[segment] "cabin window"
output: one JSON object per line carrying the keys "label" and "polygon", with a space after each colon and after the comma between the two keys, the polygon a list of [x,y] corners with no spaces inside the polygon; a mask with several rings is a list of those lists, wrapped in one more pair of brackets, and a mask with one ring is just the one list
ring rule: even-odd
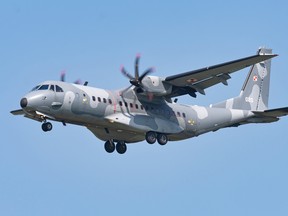
{"label": "cabin window", "polygon": [[133,108],[133,104],[131,102],[130,104],[130,108]]}
{"label": "cabin window", "polygon": [[122,101],[119,101],[119,105],[122,106],[123,106],[123,105]]}
{"label": "cabin window", "polygon": [[106,103],[107,102],[106,98],[103,98],[103,102]]}
{"label": "cabin window", "polygon": [[182,113],[182,117],[185,118],[186,118],[186,114],[184,113]]}
{"label": "cabin window", "polygon": [[109,104],[112,104],[112,100],[110,99],[108,99]]}
{"label": "cabin window", "polygon": [[125,104],[125,107],[129,107],[128,106],[127,102],[123,103]]}
{"label": "cabin window", "polygon": [[143,105],[140,105],[141,110],[145,109],[144,108]]}
{"label": "cabin window", "polygon": [[95,101],[96,101],[96,100],[95,96],[92,96],[92,100]]}
{"label": "cabin window", "polygon": [[180,112],[177,112],[177,116],[180,117],[181,117],[181,116]]}
{"label": "cabin window", "polygon": [[101,102],[101,98],[99,97],[97,97],[98,102]]}
{"label": "cabin window", "polygon": [[138,104],[135,104],[136,109],[140,108],[139,107]]}

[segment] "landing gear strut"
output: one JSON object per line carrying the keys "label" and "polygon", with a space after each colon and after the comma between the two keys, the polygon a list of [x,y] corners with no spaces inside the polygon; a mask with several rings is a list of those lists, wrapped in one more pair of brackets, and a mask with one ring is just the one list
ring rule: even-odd
{"label": "landing gear strut", "polygon": [[51,123],[49,122],[44,122],[42,125],[42,129],[44,132],[51,131],[53,127]]}

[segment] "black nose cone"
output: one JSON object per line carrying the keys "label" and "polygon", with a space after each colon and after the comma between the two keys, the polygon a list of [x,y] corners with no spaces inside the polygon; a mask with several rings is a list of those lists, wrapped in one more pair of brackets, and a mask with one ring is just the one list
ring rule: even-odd
{"label": "black nose cone", "polygon": [[20,106],[23,108],[25,108],[27,106],[28,102],[26,98],[22,98],[20,102]]}

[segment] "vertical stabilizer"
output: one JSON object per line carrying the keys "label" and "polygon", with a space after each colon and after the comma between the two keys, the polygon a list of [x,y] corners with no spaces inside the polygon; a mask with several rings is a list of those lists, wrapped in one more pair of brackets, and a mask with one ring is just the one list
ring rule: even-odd
{"label": "vertical stabilizer", "polygon": [[[250,70],[241,90],[240,95],[237,97],[229,99],[228,100],[218,104],[212,105],[212,107],[218,107],[234,109],[251,110],[255,111],[260,110],[264,110],[268,109],[270,79],[271,63],[271,59],[266,60],[251,66]],[[256,54],[260,55],[272,54],[272,49],[260,48]]]}

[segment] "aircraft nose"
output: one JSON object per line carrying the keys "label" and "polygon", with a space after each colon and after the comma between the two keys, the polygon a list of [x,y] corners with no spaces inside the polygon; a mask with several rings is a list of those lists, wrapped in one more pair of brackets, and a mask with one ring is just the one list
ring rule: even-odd
{"label": "aircraft nose", "polygon": [[20,102],[20,106],[23,108],[25,108],[26,107],[28,103],[27,98],[22,98]]}

